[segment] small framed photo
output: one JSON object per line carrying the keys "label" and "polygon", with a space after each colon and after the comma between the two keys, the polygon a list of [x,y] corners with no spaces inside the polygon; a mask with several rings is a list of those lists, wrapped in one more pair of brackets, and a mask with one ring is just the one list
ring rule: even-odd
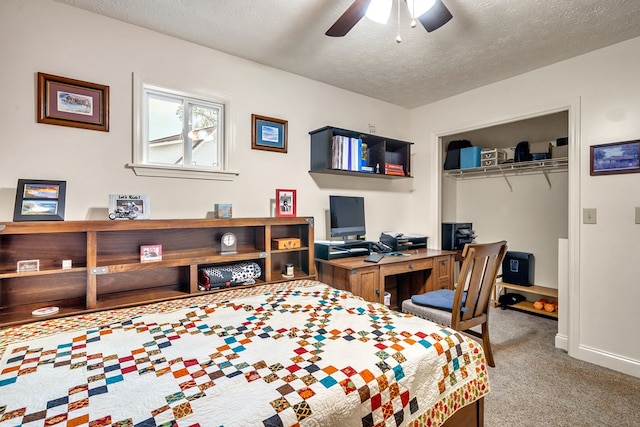
{"label": "small framed photo", "polygon": [[162,245],[141,245],[140,248],[140,262],[153,262],[162,260]]}
{"label": "small framed photo", "polygon": [[128,219],[132,220],[137,219],[150,219],[150,207],[148,195],[115,194],[110,194],[109,199],[109,219],[113,220],[120,219]]}
{"label": "small framed photo", "polygon": [[232,218],[232,204],[228,203],[223,203],[219,204],[215,204],[214,207],[214,217],[217,218]]}
{"label": "small framed photo", "polygon": [[64,220],[66,189],[66,181],[55,181],[41,180],[19,179],[17,188],[13,220],[16,222],[21,221],[60,221]]}
{"label": "small framed photo", "polygon": [[17,262],[17,272],[19,273],[26,272],[39,271],[39,261],[40,260],[37,259],[33,260],[21,260]]}
{"label": "small framed photo", "polygon": [[252,149],[264,150],[287,153],[287,121],[258,115],[252,114]]}
{"label": "small framed photo", "polygon": [[296,207],[297,199],[296,190],[288,189],[276,189],[276,217],[296,217]]}
{"label": "small framed photo", "polygon": [[37,77],[37,98],[38,107],[37,122],[42,123],[109,132],[109,86],[102,85],[38,72]]}
{"label": "small framed photo", "polygon": [[590,146],[590,176],[630,173],[636,173],[640,172],[640,140],[633,140]]}

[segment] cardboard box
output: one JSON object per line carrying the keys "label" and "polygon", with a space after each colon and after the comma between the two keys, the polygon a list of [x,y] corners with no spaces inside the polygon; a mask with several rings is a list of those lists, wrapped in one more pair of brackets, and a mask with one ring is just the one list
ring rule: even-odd
{"label": "cardboard box", "polygon": [[301,242],[299,238],[277,238],[272,240],[272,249],[289,249],[300,248]]}
{"label": "cardboard box", "polygon": [[552,143],[548,141],[543,141],[541,142],[534,142],[530,144],[530,152],[531,154],[540,153],[550,153]]}
{"label": "cardboard box", "polygon": [[467,147],[460,150],[460,169],[475,168],[480,167],[481,161],[481,157],[482,147]]}
{"label": "cardboard box", "polygon": [[551,151],[551,158],[564,158],[568,157],[568,145],[564,145],[562,146],[552,146]]}

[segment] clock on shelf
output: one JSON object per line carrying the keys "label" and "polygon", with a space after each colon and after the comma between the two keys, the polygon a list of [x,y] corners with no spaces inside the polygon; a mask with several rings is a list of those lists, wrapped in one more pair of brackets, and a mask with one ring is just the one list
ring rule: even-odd
{"label": "clock on shelf", "polygon": [[230,232],[222,234],[221,243],[221,254],[233,254],[237,253],[237,238],[235,234]]}

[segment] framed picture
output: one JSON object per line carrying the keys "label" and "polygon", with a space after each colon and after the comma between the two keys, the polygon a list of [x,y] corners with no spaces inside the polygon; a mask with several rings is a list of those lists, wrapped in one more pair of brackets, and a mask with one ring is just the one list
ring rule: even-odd
{"label": "framed picture", "polygon": [[17,262],[17,272],[19,273],[24,272],[39,271],[39,262],[38,258],[33,260],[21,260]]}
{"label": "framed picture", "polygon": [[14,214],[13,221],[60,221],[64,220],[66,185],[66,181],[55,181],[41,180],[19,179],[16,195]]}
{"label": "framed picture", "polygon": [[640,140],[633,140],[590,146],[590,173],[592,176],[628,173],[636,173],[640,172]]}
{"label": "framed picture", "polygon": [[109,132],[109,86],[102,85],[38,72],[37,79],[37,99],[38,107],[37,122],[42,123],[88,129]]}
{"label": "framed picture", "polygon": [[137,219],[150,219],[150,206],[148,196],[144,195],[118,194],[110,194],[109,199],[109,219],[113,220],[120,219],[128,219],[132,220]]}
{"label": "framed picture", "polygon": [[286,189],[276,189],[276,217],[296,217],[296,205],[297,201],[296,190]]}
{"label": "framed picture", "polygon": [[258,115],[252,114],[252,149],[264,150],[285,153],[287,152],[287,121]]}
{"label": "framed picture", "polygon": [[140,248],[140,262],[153,262],[162,260],[162,245],[141,245]]}

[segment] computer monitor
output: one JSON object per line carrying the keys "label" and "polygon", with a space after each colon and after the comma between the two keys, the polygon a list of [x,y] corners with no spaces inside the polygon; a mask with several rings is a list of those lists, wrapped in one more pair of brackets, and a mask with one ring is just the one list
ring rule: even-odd
{"label": "computer monitor", "polygon": [[330,195],[330,233],[331,237],[342,237],[347,241],[349,236],[355,236],[362,239],[366,233],[364,203],[364,198],[356,196],[338,196]]}

